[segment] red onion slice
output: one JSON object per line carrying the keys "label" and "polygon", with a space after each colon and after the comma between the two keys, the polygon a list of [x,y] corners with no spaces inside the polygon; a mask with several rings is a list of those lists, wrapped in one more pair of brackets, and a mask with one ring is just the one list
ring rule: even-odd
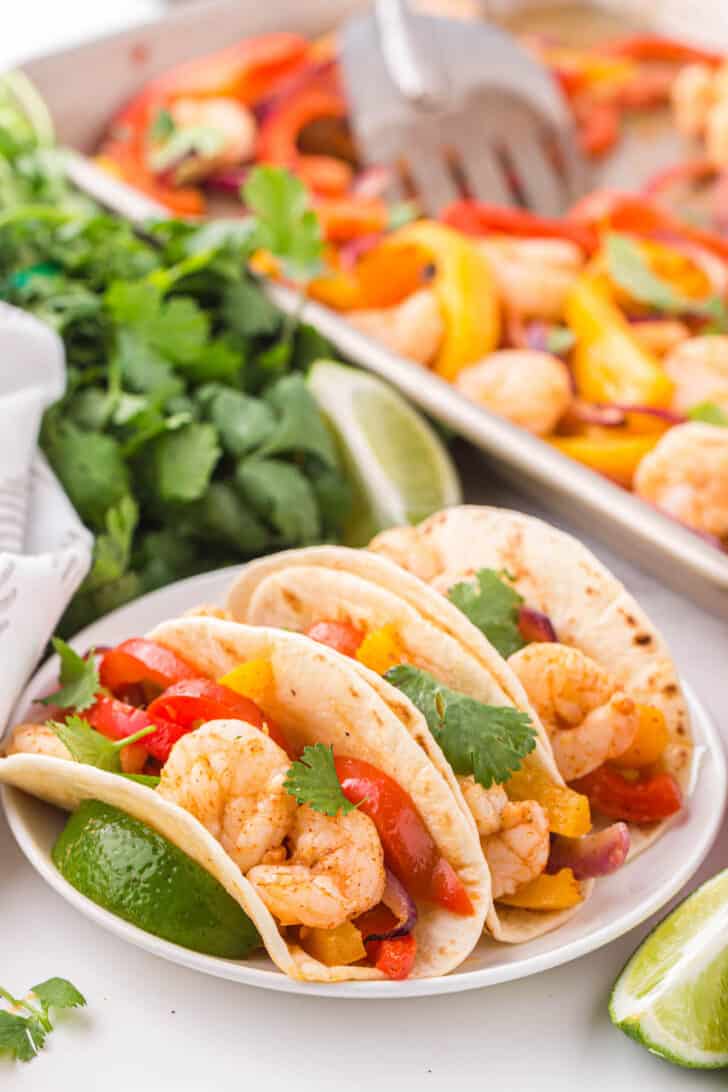
{"label": "red onion slice", "polygon": [[550,619],[546,614],[526,606],[520,606],[518,620],[518,627],[522,637],[528,642],[557,642],[558,638],[554,627]]}
{"label": "red onion slice", "polygon": [[216,173],[208,177],[203,184],[208,188],[220,192],[240,197],[240,191],[250,172],[250,166],[236,166]]}
{"label": "red onion slice", "polygon": [[393,169],[384,165],[375,165],[362,169],[356,176],[352,185],[352,193],[358,196],[366,198],[379,198],[384,196],[388,188],[395,178]]}
{"label": "red onion slice", "polygon": [[636,404],[601,404],[589,403],[576,399],[570,409],[570,415],[581,423],[598,425],[605,427],[619,427],[626,423],[627,414],[632,413],[647,415],[674,425],[685,423],[687,419],[684,415],[667,408]]}
{"label": "red onion slice", "polygon": [[606,876],[619,869],[626,861],[630,846],[630,834],[625,822],[617,822],[599,832],[574,839],[557,836],[553,839],[546,871],[553,874],[564,868],[570,868],[577,880]]}
{"label": "red onion slice", "polygon": [[416,925],[418,914],[415,903],[403,885],[390,869],[385,868],[386,876],[386,886],[381,901],[395,916],[398,920],[398,925],[393,929],[385,933],[373,934],[364,937],[364,943],[393,939],[409,935]]}
{"label": "red onion slice", "polygon": [[361,257],[376,247],[383,238],[383,233],[371,233],[348,241],[339,248],[339,259],[341,268],[347,271],[353,270]]}

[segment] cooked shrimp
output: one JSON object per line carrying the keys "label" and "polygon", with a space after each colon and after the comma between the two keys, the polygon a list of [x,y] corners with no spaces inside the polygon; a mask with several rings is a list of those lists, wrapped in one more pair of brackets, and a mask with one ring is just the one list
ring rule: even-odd
{"label": "cooked shrimp", "polygon": [[707,157],[711,163],[720,168],[728,166],[728,98],[722,98],[708,111],[705,135],[705,142]]}
{"label": "cooked shrimp", "polygon": [[637,494],[664,510],[668,514],[700,532],[722,538],[728,536],[728,428],[697,422],[690,422],[673,427],[661,437],[655,448],[641,460],[634,478],[634,487]]}
{"label": "cooked shrimp", "polygon": [[454,384],[464,394],[482,406],[537,435],[544,436],[551,433],[570,405],[573,397],[568,369],[560,359],[548,353],[533,350],[505,349],[493,353],[477,364],[460,372]]}
{"label": "cooked shrimp", "polygon": [[330,817],[314,811],[306,804],[297,811],[288,841],[292,854],[284,864],[261,864],[251,869],[247,877],[256,887],[267,907],[282,925],[301,925],[329,929],[357,916],[381,901],[385,883],[383,853],[379,836],[372,820],[361,811]]}
{"label": "cooked shrimp", "polygon": [[[170,114],[175,128],[170,138],[151,151],[150,159],[153,170],[173,170],[175,183],[182,184],[199,181],[217,171],[244,163],[252,158],[255,149],[256,123],[253,114],[233,98],[218,97],[203,99],[179,98],[170,107]],[[189,136],[189,144],[184,143],[185,131]],[[180,148],[177,155],[175,140]]]}
{"label": "cooked shrimp", "polygon": [[[73,756],[52,728],[48,724],[31,722],[18,725],[14,730],[7,753],[32,753],[74,761]],[[148,755],[141,742],[121,748],[120,753],[121,768],[126,773],[138,773],[142,771]]]}
{"label": "cooked shrimp", "polygon": [[211,721],[176,742],[162,771],[158,791],[160,795],[191,812],[207,829],[245,873],[260,861],[267,852],[281,845],[291,826],[296,808],[295,800],[282,787],[291,762],[284,751],[260,730],[243,721]]}
{"label": "cooked shrimp", "polygon": [[487,789],[475,781],[471,775],[458,778],[465,801],[475,820],[478,831],[482,838],[499,831],[501,824],[501,816],[508,803],[508,798],[504,788],[499,785],[494,785]]}
{"label": "cooked shrimp", "polygon": [[675,124],[679,131],[690,138],[702,135],[705,130],[709,114],[717,99],[714,70],[706,64],[691,64],[683,67],[678,73],[672,85],[671,94]]}
{"label": "cooked shrimp", "polygon": [[492,878],[492,895],[495,900],[504,895],[511,895],[521,886],[537,878],[545,869],[549,855],[550,843],[548,820],[543,808],[536,801],[506,802],[501,814],[499,831],[483,839],[482,845]]}
{"label": "cooked shrimp", "polygon": [[577,649],[554,642],[530,644],[510,657],[508,662],[522,683],[531,702],[547,729],[558,768],[566,781],[580,778],[609,760],[616,758],[630,746],[637,732],[639,716],[635,702],[621,690],[603,667]]}
{"label": "cooked shrimp", "polygon": [[491,875],[493,890],[493,898],[513,894],[518,887],[533,880],[543,872],[547,862],[550,846],[548,820],[541,806],[535,801],[509,802],[505,789],[498,784],[486,789],[470,777],[463,777],[458,780],[467,804],[475,820]]}
{"label": "cooked shrimp", "polygon": [[574,281],[583,267],[584,259],[580,248],[567,240],[547,239],[524,239],[499,236],[493,236],[478,240],[478,246],[488,259],[503,302],[507,308],[523,316],[548,320],[559,320],[563,314],[565,299]]}
{"label": "cooked shrimp", "polygon": [[689,337],[689,329],[683,322],[673,319],[656,319],[642,321],[633,325],[630,331],[643,348],[649,352],[661,357],[673,350]]}
{"label": "cooked shrimp", "polygon": [[348,320],[363,333],[381,342],[393,352],[412,359],[424,365],[430,364],[436,355],[444,337],[445,327],[435,293],[430,289],[421,289],[396,306],[380,309],[351,310],[347,315]]}
{"label": "cooked shrimp", "polygon": [[709,401],[715,403],[728,414],[728,336],[713,335],[690,338],[675,348],[664,361],[664,369],[675,385],[673,407],[677,412],[685,413],[702,402]]}
{"label": "cooked shrimp", "polygon": [[10,744],[7,750],[7,754],[26,753],[50,756],[67,760],[73,760],[70,752],[55,732],[49,725],[41,723],[21,723],[13,729]]}

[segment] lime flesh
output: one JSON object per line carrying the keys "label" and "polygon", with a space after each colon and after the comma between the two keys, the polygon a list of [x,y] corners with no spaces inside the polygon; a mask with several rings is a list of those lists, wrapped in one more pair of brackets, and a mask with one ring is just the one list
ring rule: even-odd
{"label": "lime flesh", "polygon": [[694,1068],[716,1068],[728,1066],[728,868],[700,887],[659,924],[630,959],[615,984],[610,1001],[610,1018],[623,1031],[655,1053],[679,1065]]}
{"label": "lime flesh", "polygon": [[54,864],[69,883],[92,901],[147,932],[192,950],[229,959],[243,959],[261,943],[257,930],[239,905],[214,877],[167,839],[145,824],[114,807],[95,800],[87,800],[71,816],[55,844],[52,853]]}
{"label": "lime flesh", "polygon": [[367,373],[328,361],[318,361],[311,370],[308,382],[313,394],[336,434],[346,464],[354,483],[355,501],[346,536],[348,545],[365,545],[374,534],[387,527],[420,521],[439,509],[461,502],[461,489],[454,465],[437,434],[421,415],[387,384]]}

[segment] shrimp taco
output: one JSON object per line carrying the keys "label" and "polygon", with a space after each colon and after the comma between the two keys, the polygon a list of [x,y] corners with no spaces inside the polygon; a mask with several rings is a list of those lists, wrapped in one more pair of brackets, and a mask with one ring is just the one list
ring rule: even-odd
{"label": "shrimp taco", "polygon": [[[417,710],[404,698],[397,716],[377,690],[338,654],[299,635],[207,617],[189,617],[161,624],[146,638],[133,638],[103,653],[96,668],[65,648],[64,660],[72,661],[77,710],[68,709],[68,688],[58,694],[65,720],[16,727],[7,757],[0,759],[0,779],[70,811],[89,799],[103,802],[148,825],[209,873],[247,914],[275,965],[293,978],[315,982],[445,975],[465,959],[480,936],[490,901],[489,877],[472,820],[456,802],[457,786]],[[88,765],[90,754],[107,752],[113,739],[123,759],[116,772]],[[97,673],[86,686],[78,687],[84,670]]]}
{"label": "shrimp taco", "polygon": [[663,638],[637,602],[599,560],[576,539],[538,519],[514,511],[465,505],[438,513],[417,526],[399,528],[379,534],[368,547],[430,584],[467,614],[469,618],[497,643],[504,619],[510,628],[500,647],[547,730],[556,762],[567,784],[588,797],[597,820],[629,823],[632,857],[648,847],[682,809],[692,778],[693,750],[689,713],[678,674]]}
{"label": "shrimp taco", "polygon": [[339,547],[315,547],[287,552],[246,565],[230,591],[227,608],[234,619],[254,625],[275,625],[300,632],[351,657],[357,670],[398,714],[405,696],[418,707],[441,748],[432,761],[449,764],[459,783],[458,803],[474,820],[491,875],[493,902],[487,925],[494,938],[515,943],[552,930],[577,911],[591,890],[593,878],[614,870],[625,860],[629,840],[624,824],[617,824],[596,836],[590,835],[591,821],[587,797],[566,787],[553,758],[548,737],[519,680],[481,631],[453,604],[387,560],[367,552]]}

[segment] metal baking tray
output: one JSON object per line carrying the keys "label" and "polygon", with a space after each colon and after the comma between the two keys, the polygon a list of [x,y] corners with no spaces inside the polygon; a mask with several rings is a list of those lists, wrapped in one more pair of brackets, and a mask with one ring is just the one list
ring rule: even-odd
{"label": "metal baking tray", "polygon": [[[728,556],[627,492],[520,429],[476,406],[431,372],[385,350],[349,326],[344,319],[320,305],[308,301],[304,314],[346,358],[386,378],[424,411],[453,429],[487,454],[510,483],[568,519],[570,523],[606,542],[713,612],[728,617]],[[86,153],[94,150],[113,112],[148,79],[168,67],[242,37],[276,29],[292,29],[311,36],[326,32],[344,17],[364,5],[360,0],[268,0],[264,5],[236,0],[216,0],[177,7],[161,18],[137,28],[30,61],[23,67],[50,105],[60,141]],[[674,137],[665,126],[630,133],[598,182],[636,185],[643,174],[675,160],[677,149]],[[604,20],[619,18],[611,27],[624,30],[625,17],[639,24],[639,5],[605,0],[598,15],[599,32],[604,34]],[[580,39],[588,31],[589,13],[596,5],[566,4],[569,25]],[[271,284],[270,295],[287,314],[299,310],[300,302],[293,291]],[[484,8],[498,17],[513,14],[513,4],[486,0]],[[539,29],[547,17],[543,4],[537,4]],[[522,3],[516,15],[523,26]]]}

